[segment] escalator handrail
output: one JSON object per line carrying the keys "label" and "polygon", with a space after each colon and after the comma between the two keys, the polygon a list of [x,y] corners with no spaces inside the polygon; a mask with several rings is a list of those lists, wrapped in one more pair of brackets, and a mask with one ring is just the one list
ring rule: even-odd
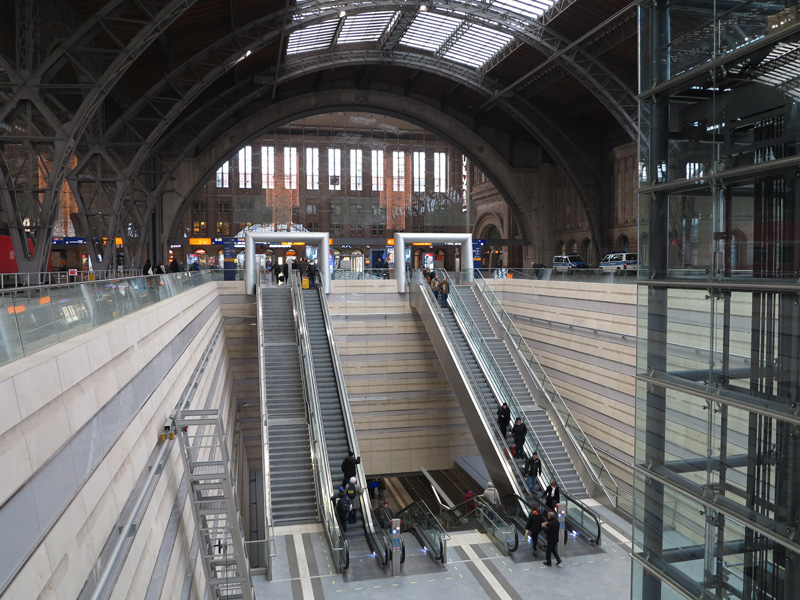
{"label": "escalator handrail", "polygon": [[[589,538],[599,540],[601,536],[599,521],[595,513],[585,503],[578,499],[568,490],[563,485],[552,462],[540,443],[533,427],[526,417],[518,400],[505,379],[504,375],[495,360],[493,355],[489,349],[485,339],[477,328],[455,287],[452,287],[455,298],[455,304],[462,312],[452,311],[460,327],[469,329],[470,336],[464,335],[475,356],[481,364],[487,358],[490,364],[484,365],[484,369],[501,381],[508,393],[509,406],[514,406],[531,434],[536,440],[539,448],[534,448],[539,454],[542,461],[543,471],[545,466],[550,473],[550,477],[558,482],[563,497],[567,508],[567,517],[574,529],[581,531]],[[570,504],[579,509],[581,513],[590,514],[598,528],[596,532],[590,531],[583,526],[583,517],[577,524],[568,511]],[[501,394],[497,394],[491,377],[483,373],[499,400],[507,401]],[[477,342],[481,344],[487,349],[485,353],[476,353],[474,347]],[[512,469],[522,478],[522,474],[518,470],[516,461],[512,461]],[[526,438],[526,445],[530,441]]]}
{"label": "escalator handrail", "polygon": [[[585,529],[581,524],[583,520],[582,518],[580,523],[576,523],[570,515],[569,509],[566,512],[567,518],[573,529],[580,531],[586,535],[589,539],[600,539],[599,521],[595,513],[583,502],[578,499],[562,486],[560,486],[562,495],[565,501],[564,503],[567,507],[571,504],[578,508],[582,514],[586,513],[590,514],[594,522],[598,524],[598,530],[595,532],[591,532]],[[527,486],[523,483],[525,480],[515,460],[508,458],[504,463],[513,475],[512,481],[517,487],[519,491],[527,491]],[[493,410],[489,409],[489,404],[487,399],[479,389],[475,389],[477,386],[472,385],[473,393],[480,397],[486,410],[488,410],[490,416],[493,416]],[[445,319],[439,319],[436,311],[432,311],[440,325],[440,328],[444,331],[448,331],[451,336],[454,335]],[[432,292],[428,285],[420,284],[420,288],[424,288],[423,292],[429,304],[434,301]],[[474,383],[474,375],[469,365],[465,363],[463,354],[457,346],[457,344],[451,344],[451,346],[457,349],[458,354],[462,359],[462,363],[470,373]],[[491,425],[497,433],[496,439],[502,439],[504,446],[505,441],[499,431],[499,428],[494,419],[490,420]],[[494,386],[492,386],[491,378],[482,372],[482,374],[489,384],[496,396],[497,400],[501,400],[500,395],[497,395]],[[547,458],[549,469],[552,473],[556,472],[546,454],[543,452],[539,455]],[[475,357],[478,358],[473,348],[469,343],[469,337],[462,332],[470,347],[470,349]],[[520,413],[522,412],[512,392],[512,402],[517,408]],[[535,432],[530,423],[525,423],[529,431],[535,436]],[[463,306],[463,301],[456,293],[457,302],[461,302]],[[482,336],[477,332],[482,342],[486,343]],[[455,290],[454,286],[451,286],[451,295]],[[453,312],[458,322],[459,321],[454,310]],[[499,371],[495,363],[495,371]],[[521,417],[528,421],[522,413]],[[487,354],[493,359],[490,352]],[[528,491],[533,494],[533,490]],[[463,323],[463,319],[459,320]],[[418,280],[416,283],[421,283]]]}
{"label": "escalator handrail", "polygon": [[[331,323],[331,319],[326,295],[321,287],[317,287],[321,310],[338,393],[349,447],[354,452],[356,456],[360,456],[355,428],[340,359],[336,345]],[[385,567],[388,563],[391,545],[384,543],[381,549],[379,542],[384,540],[378,535],[370,510],[365,510],[365,506],[371,508],[371,503],[363,465],[359,464],[357,468],[357,480],[362,489],[360,503],[364,525],[369,545],[380,559],[381,567]]]}
{"label": "escalator handrail", "polygon": [[[404,530],[412,532],[423,545],[427,545],[434,553],[435,560],[439,561],[443,561],[446,554],[446,542],[451,539],[446,530],[434,513],[432,512],[424,501],[418,500],[406,506],[393,516],[401,519]],[[412,507],[421,507],[423,513],[436,524],[436,535],[438,544],[433,544],[427,535],[423,534],[420,528],[413,519],[407,517],[411,512]]]}
{"label": "escalator handrail", "polygon": [[[429,286],[417,280],[417,276],[421,276],[417,270],[409,280],[409,285],[416,285],[429,308],[453,356],[457,358],[456,362],[465,379],[470,383],[469,388],[476,401],[480,401],[483,408],[478,411],[480,417],[487,431],[493,432],[496,446],[501,443],[496,440],[502,440],[502,444],[505,445],[505,441],[493,416],[494,410],[478,384],[476,376],[466,357],[458,346],[455,340],[455,334],[447,321],[439,316],[438,312],[434,309],[435,299]],[[515,461],[506,458],[503,462],[504,467],[509,470],[508,477],[510,482],[518,489],[525,490],[524,479]],[[485,373],[479,373],[486,379]]]}
{"label": "escalator handrail", "polygon": [[[263,316],[261,283],[260,276],[257,274],[256,289],[256,298],[259,359],[259,399],[262,412],[261,432],[264,456],[268,456],[269,446],[267,424],[268,420],[266,396],[266,375],[264,355],[264,334],[263,329],[265,322]],[[272,558],[276,555],[273,551],[274,537],[274,528],[270,487],[271,483],[271,476],[268,460],[264,460],[262,479],[263,492],[265,500],[264,505],[266,555],[267,565],[267,578],[272,579]]]}
{"label": "escalator handrail", "polygon": [[296,325],[296,334],[298,346],[301,350],[301,366],[303,373],[302,383],[306,400],[306,408],[309,421],[309,433],[312,443],[312,461],[318,505],[325,525],[324,530],[336,562],[337,541],[341,540],[344,562],[340,567],[345,571],[349,566],[349,549],[346,538],[342,532],[334,511],[331,499],[333,495],[332,482],[324,434],[324,427],[321,421],[322,413],[316,386],[309,383],[316,381],[314,371],[308,327],[299,281],[290,274],[290,278],[294,316]]}
{"label": "escalator handrail", "polygon": [[[488,345],[472,319],[456,287],[452,285],[450,293],[451,299],[456,301],[450,307],[457,322],[474,356],[483,367],[482,372],[499,403],[508,403],[510,408],[521,418],[531,436],[526,436],[527,453],[529,456],[536,451],[542,462],[543,472],[546,472],[546,481],[556,480],[562,490],[566,491],[562,480],[537,435],[535,429],[527,418],[518,399],[511,388],[489,349]],[[475,346],[480,343],[486,352],[478,352]]]}
{"label": "escalator handrail", "polygon": [[[451,508],[443,509],[439,514],[458,515],[463,511],[463,517],[467,517],[472,514],[476,513],[479,509],[490,515],[493,522],[498,522],[513,532],[513,545],[506,541],[506,546],[510,553],[517,550],[519,546],[519,540],[517,528],[510,522],[505,514],[493,506],[480,495],[460,503]],[[514,493],[512,496],[518,497]]]}
{"label": "escalator handrail", "polygon": [[[499,322],[504,328],[526,364],[531,375],[552,407],[564,429],[570,437],[574,446],[579,452],[586,467],[614,505],[620,508],[618,500],[620,493],[620,487],[610,473],[578,422],[544,370],[535,355],[491,288],[486,281],[476,281],[475,286],[483,295],[488,305],[495,313]],[[590,459],[586,458],[585,453],[593,453],[601,467],[599,473]],[[628,503],[632,506],[632,498]]]}

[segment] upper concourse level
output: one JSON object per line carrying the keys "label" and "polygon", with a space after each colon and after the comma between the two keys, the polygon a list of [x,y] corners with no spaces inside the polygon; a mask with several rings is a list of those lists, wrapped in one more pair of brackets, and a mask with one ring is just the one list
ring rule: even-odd
{"label": "upper concourse level", "polygon": [[[253,297],[244,295],[244,282],[197,281],[201,284],[148,304],[0,367],[5,419],[0,434],[3,469],[0,523],[9,543],[3,546],[2,598],[36,597],[51,587],[67,597],[77,597],[105,549],[114,544],[116,528],[166,443],[161,472],[153,484],[152,500],[146,504],[117,583],[133,591],[160,590],[155,597],[174,598],[185,588],[199,594],[204,582],[199,563],[188,564],[194,577],[184,578],[194,525],[179,486],[183,471],[178,444],[158,437],[176,407],[219,409],[226,427],[232,456],[259,470],[261,446],[249,444],[251,412],[258,404],[258,347]],[[450,467],[457,457],[476,454],[473,441],[420,322],[393,281],[334,280],[328,300],[366,472],[387,474]],[[635,345],[635,286],[511,279],[503,278],[491,284],[595,444],[609,455],[609,466],[622,482],[630,480],[632,403]],[[181,533],[166,538],[160,533],[170,530],[170,506]],[[140,293],[158,294],[154,287]]]}

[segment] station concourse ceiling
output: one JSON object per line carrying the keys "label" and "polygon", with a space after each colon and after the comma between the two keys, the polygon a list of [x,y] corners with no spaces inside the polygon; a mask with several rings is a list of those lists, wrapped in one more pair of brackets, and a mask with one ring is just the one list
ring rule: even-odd
{"label": "station concourse ceiling", "polygon": [[[52,0],[62,10],[44,14],[49,3],[16,1],[17,23],[0,25],[0,122],[23,121],[22,128],[53,141],[54,161],[44,213],[54,208],[60,176],[71,178],[78,202],[91,220],[93,199],[81,197],[80,184],[102,172],[106,201],[121,220],[142,221],[164,189],[178,163],[202,153],[242,122],[275,106],[291,106],[296,98],[319,97],[321,110],[337,103],[322,99],[346,91],[361,101],[335,108],[381,112],[381,107],[370,106],[370,94],[429,108],[431,114],[452,120],[477,133],[513,168],[530,166],[530,156],[539,155],[561,167],[576,188],[597,234],[602,194],[601,156],[612,147],[636,140],[637,6],[624,0],[166,0]],[[38,37],[30,35],[19,15],[27,15],[38,9]],[[15,201],[3,198],[7,215]],[[15,136],[0,131],[8,144]],[[541,154],[526,151],[535,146],[544,150]]]}

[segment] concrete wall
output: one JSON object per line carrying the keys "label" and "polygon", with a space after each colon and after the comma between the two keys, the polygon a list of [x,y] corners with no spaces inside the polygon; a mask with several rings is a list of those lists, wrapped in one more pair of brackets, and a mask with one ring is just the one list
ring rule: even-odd
{"label": "concrete wall", "polygon": [[[1,585],[9,582],[1,598],[78,598],[110,537],[118,528],[126,507],[161,446],[157,437],[169,415],[183,397],[207,348],[213,348],[192,395],[192,408],[221,407],[225,416],[230,416],[234,382],[225,366],[230,358],[224,332],[213,342],[224,315],[254,313],[254,309],[241,302],[242,282],[206,284],[0,368],[0,466],[0,529],[4,533]],[[149,587],[156,597],[177,598],[188,581],[192,598],[202,598],[206,590],[202,568],[190,549],[195,530],[189,506],[180,492],[184,472],[177,440],[171,444],[147,510],[137,525],[137,531],[112,597],[145,597]]]}
{"label": "concrete wall", "polygon": [[[497,296],[587,435],[595,446],[629,464],[633,462],[634,437],[636,324],[636,285],[629,283],[611,284],[579,283],[514,279],[498,279],[489,281]],[[604,463],[621,484],[632,485],[632,472],[620,462],[609,459],[601,453]]]}
{"label": "concrete wall", "polygon": [[338,351],[341,359],[364,467],[368,474],[400,473],[418,471],[421,466],[431,470],[451,468],[456,457],[478,455],[474,441],[420,319],[411,311],[407,296],[398,294],[395,281],[333,281],[329,304]]}

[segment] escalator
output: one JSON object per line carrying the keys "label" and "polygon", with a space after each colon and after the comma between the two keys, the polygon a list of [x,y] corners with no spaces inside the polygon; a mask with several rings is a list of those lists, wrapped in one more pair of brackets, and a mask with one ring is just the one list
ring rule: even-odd
{"label": "escalator", "polygon": [[[501,367],[486,344],[477,325],[471,319],[456,290],[451,289],[448,308],[439,307],[420,273],[415,273],[409,286],[411,305],[419,314],[457,398],[490,477],[503,496],[516,504],[505,508],[511,514],[527,514],[530,505],[541,505],[541,489],[554,478],[561,488],[562,504],[558,507],[566,512],[568,528],[579,532],[595,544],[600,542],[600,520],[576,495],[586,496],[585,488],[577,489],[574,482],[570,482],[575,494],[567,488],[551,457],[537,436],[537,431],[528,419]],[[514,417],[521,416],[528,430],[525,446],[526,457],[537,451],[542,461],[542,474],[532,490],[528,489],[521,471],[524,460],[514,458],[496,423],[497,410],[503,402],[508,403]]]}
{"label": "escalator", "polygon": [[[302,311],[303,335],[307,340],[312,380],[306,380],[305,385],[313,388],[319,408],[320,424],[327,460],[326,469],[331,495],[335,495],[342,483],[341,463],[351,450],[358,456],[358,446],[343,379],[333,339],[324,291],[319,288],[306,290],[301,289],[299,282],[295,280],[292,285],[298,311]],[[387,533],[373,524],[370,499],[363,470],[359,465],[357,478],[364,491],[360,499],[361,511],[359,523],[348,525],[345,535],[349,554],[349,566],[351,573],[354,568],[371,562],[374,557],[380,567],[385,567],[390,559],[390,546]]]}

